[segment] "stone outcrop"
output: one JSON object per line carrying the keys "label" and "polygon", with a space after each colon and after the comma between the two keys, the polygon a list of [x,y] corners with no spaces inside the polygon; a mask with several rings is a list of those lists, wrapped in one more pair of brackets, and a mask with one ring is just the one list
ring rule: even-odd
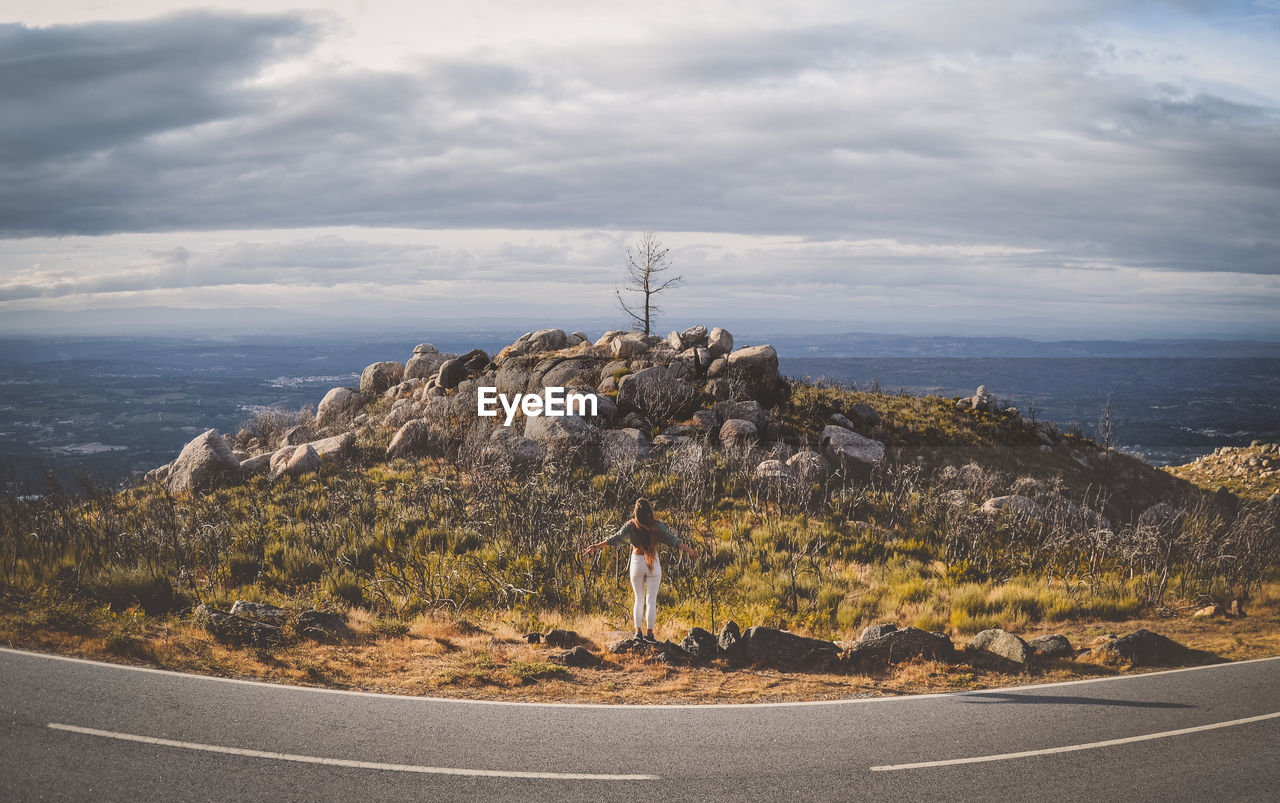
{"label": "stone outcrop", "polygon": [[743,633],[735,646],[739,656],[748,663],[790,670],[814,670],[835,668],[839,660],[840,650],[833,642],[800,636],[783,630],[761,626],[753,626]]}
{"label": "stone outcrop", "polygon": [[379,396],[401,381],[405,373],[405,367],[402,363],[394,361],[384,361],[371,364],[363,370],[360,381],[360,392],[367,396]]}
{"label": "stone outcrop", "polygon": [[1052,634],[1031,639],[1028,643],[1038,656],[1046,658],[1069,658],[1074,657],[1075,651],[1067,638],[1060,634]]}
{"label": "stone outcrop", "polygon": [[821,452],[832,465],[842,468],[856,476],[867,474],[884,460],[885,450],[883,443],[863,436],[840,426],[829,425],[824,428],[820,440]]}
{"label": "stone outcrop", "polygon": [[602,659],[582,646],[576,646],[569,649],[554,653],[549,656],[549,660],[554,663],[569,667],[582,668],[599,667],[602,663]]}
{"label": "stone outcrop", "polygon": [[277,627],[282,627],[287,623],[288,615],[287,611],[276,606],[265,603],[236,600],[230,609],[230,614],[247,618],[273,625]]}
{"label": "stone outcrop", "polygon": [[920,658],[943,661],[952,659],[954,655],[954,646],[948,637],[943,634],[929,632],[912,627],[901,628],[891,625],[881,625],[865,630],[862,637],[853,645],[845,657],[846,664],[856,667],[866,667],[880,665],[889,665]]}
{"label": "stone outcrop", "polygon": [[998,628],[983,630],[973,638],[968,646],[970,650],[988,652],[1016,663],[1025,665],[1031,663],[1036,651],[1025,641],[1021,637]]}
{"label": "stone outcrop", "polygon": [[288,640],[282,628],[201,604],[194,610],[195,621],[220,641],[226,644],[239,647],[250,646],[260,648],[270,648],[282,646]]}
{"label": "stone outcrop", "polygon": [[1104,661],[1114,663],[1128,663],[1135,666],[1163,665],[1177,662],[1186,657],[1189,651],[1182,645],[1160,634],[1144,629],[1140,629],[1127,635],[1105,640],[1091,651],[1094,656]]}
{"label": "stone outcrop", "polygon": [[413,419],[403,424],[396,432],[386,450],[386,459],[404,458],[420,456],[426,453],[430,444],[430,429],[428,423],[423,419]]}
{"label": "stone outcrop", "polygon": [[728,419],[721,427],[719,431],[719,438],[722,445],[726,448],[743,448],[753,445],[759,438],[758,430],[753,422],[742,419]]}
{"label": "stone outcrop", "polygon": [[270,463],[270,476],[273,480],[284,476],[295,477],[318,470],[321,465],[321,458],[313,446],[308,444],[295,447],[286,447],[273,454]]}
{"label": "stone outcrop", "polygon": [[357,389],[345,387],[338,387],[330,390],[322,399],[317,409],[316,420],[318,426],[325,428],[341,425],[349,422],[363,407],[367,401],[364,395]]}
{"label": "stone outcrop", "polygon": [[1029,497],[1015,494],[991,498],[985,501],[981,508],[981,512],[990,516],[995,516],[1005,513],[1023,519],[1043,519],[1044,511],[1039,504]]}
{"label": "stone outcrop", "polygon": [[776,350],[770,345],[762,345],[742,348],[728,354],[728,370],[742,382],[746,393],[755,399],[769,399],[776,393],[780,380]]}
{"label": "stone outcrop", "polygon": [[195,438],[184,447],[178,457],[170,466],[165,479],[169,492],[175,494],[209,490],[223,484],[234,482],[241,478],[241,464],[224,438],[214,429],[210,429]]}
{"label": "stone outcrop", "polygon": [[322,642],[333,642],[339,640],[350,634],[345,618],[341,614],[312,610],[299,614],[295,627],[298,634],[303,637]]}

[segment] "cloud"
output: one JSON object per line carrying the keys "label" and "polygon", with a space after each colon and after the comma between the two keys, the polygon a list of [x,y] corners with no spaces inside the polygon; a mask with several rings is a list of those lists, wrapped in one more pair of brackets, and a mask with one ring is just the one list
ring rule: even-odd
{"label": "cloud", "polygon": [[[1275,275],[1280,272],[1280,96],[1277,30],[1250,5],[992,1],[958,6],[945,3],[806,6],[801,10],[751,4],[724,24],[660,7],[651,22],[617,33],[609,23],[557,41],[513,36],[501,45],[423,52],[376,70],[325,55],[333,30],[307,15],[194,12],[136,21],[0,29],[0,238],[365,227],[363,236],[261,238],[134,257],[111,268],[0,263],[0,299],[15,300],[242,285],[328,288],[363,282],[402,286],[464,278],[517,285],[534,269],[548,282],[555,267],[587,287],[617,258],[626,231],[711,232],[705,276],[751,277],[754,290],[807,288],[815,294],[880,278],[886,298],[969,281],[1088,299],[1087,288],[1070,289],[1085,270],[1151,278],[1161,272]],[[500,229],[598,233],[452,249],[427,242],[388,242],[375,230],[400,228],[434,231]],[[747,251],[723,246],[734,234],[754,239]],[[760,247],[778,236],[803,245]],[[1196,30],[1191,48],[1172,32]]]}

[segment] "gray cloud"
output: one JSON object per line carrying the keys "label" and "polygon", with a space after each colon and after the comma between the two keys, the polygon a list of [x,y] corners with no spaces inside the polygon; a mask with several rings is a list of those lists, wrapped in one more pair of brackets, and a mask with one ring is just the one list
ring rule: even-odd
{"label": "gray cloud", "polygon": [[[1108,4],[992,3],[928,19],[723,34],[674,35],[658,42],[521,56],[430,59],[400,71],[319,70],[282,82],[255,84],[248,80],[317,41],[304,17],[184,14],[139,22],[0,30],[0,236],[357,225],[430,228],[639,229],[785,234],[812,240],[881,237],[932,244],[1003,243],[1039,252],[998,260],[1009,271],[1097,263],[1174,270],[1280,274],[1280,120],[1276,106],[1220,97],[1196,83],[1150,82],[1131,72],[1115,47],[1083,28]],[[405,252],[321,242],[281,254],[250,244],[219,259],[94,279],[112,287],[234,281],[345,282],[358,267],[405,263]],[[847,261],[810,269],[815,280],[838,280],[851,270]],[[60,291],[16,282],[3,291],[9,299]],[[454,253],[452,269],[493,270]],[[413,252],[429,274],[440,254]],[[62,293],[89,292],[82,280],[68,280]]]}

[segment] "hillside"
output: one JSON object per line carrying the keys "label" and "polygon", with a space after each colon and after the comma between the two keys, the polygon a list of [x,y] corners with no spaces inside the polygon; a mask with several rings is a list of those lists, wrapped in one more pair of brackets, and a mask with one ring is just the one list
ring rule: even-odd
{"label": "hillside", "polygon": [[1223,447],[1193,462],[1168,469],[1172,475],[1208,490],[1223,488],[1228,492],[1242,498],[1260,501],[1270,499],[1280,492],[1280,445],[1273,443],[1268,444],[1255,441],[1249,446],[1236,448]]}
{"label": "hillside", "polygon": [[[423,343],[408,360],[371,363],[357,388],[333,388],[311,411],[262,413],[230,436],[206,431],[135,489],[83,497],[5,498],[0,631],[19,642],[98,644],[97,650],[187,666],[211,632],[222,645],[253,644],[260,659],[252,673],[313,660],[307,638],[335,641],[343,661],[363,661],[388,638],[493,639],[570,623],[602,640],[613,626],[628,628],[630,598],[619,549],[588,559],[579,550],[615,530],[640,495],[700,553],[696,561],[671,554],[660,600],[660,628],[675,635],[695,626],[714,633],[728,622],[797,631],[844,645],[847,668],[868,626],[888,622],[946,643],[928,654],[950,655],[951,641],[994,629],[1061,631],[1092,639],[1114,622],[1254,599],[1268,606],[1280,548],[1277,506],[1213,493],[1112,450],[1025,417],[984,389],[964,399],[877,393],[784,379],[771,345],[738,347],[723,329],[694,328],[662,338],[611,331],[597,340],[552,329],[527,334],[499,353],[443,354]],[[510,395],[560,387],[598,393],[598,416],[580,416],[477,416],[477,396],[485,386]],[[467,651],[433,675],[432,689],[446,687],[494,662]],[[196,652],[176,657],[153,642],[160,631]],[[234,601],[266,604],[261,615],[227,616]],[[344,664],[347,683],[363,683],[361,671]]]}

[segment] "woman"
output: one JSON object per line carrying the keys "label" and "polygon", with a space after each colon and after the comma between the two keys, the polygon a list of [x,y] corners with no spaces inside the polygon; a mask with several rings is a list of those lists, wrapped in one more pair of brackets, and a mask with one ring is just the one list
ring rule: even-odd
{"label": "woman", "polygon": [[657,597],[662,574],[656,546],[660,542],[679,548],[692,557],[696,557],[696,551],[682,541],[662,523],[656,520],[648,499],[640,498],[636,502],[632,519],[623,524],[614,536],[586,547],[582,552],[589,556],[605,546],[619,546],[628,542],[633,546],[630,568],[630,578],[634,594],[633,621],[638,639],[652,643],[657,643],[654,633]]}

